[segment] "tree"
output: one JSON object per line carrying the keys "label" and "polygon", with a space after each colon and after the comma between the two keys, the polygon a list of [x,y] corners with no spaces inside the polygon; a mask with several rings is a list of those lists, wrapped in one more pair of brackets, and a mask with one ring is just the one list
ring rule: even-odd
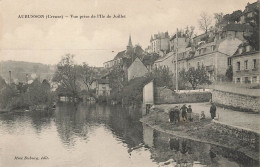
{"label": "tree", "polygon": [[229,66],[227,70],[226,71],[225,75],[228,81],[232,81],[233,77],[233,71],[232,66]]}
{"label": "tree", "polygon": [[6,82],[5,81],[2,77],[1,75],[0,78],[0,90],[6,86]]}
{"label": "tree", "polygon": [[183,71],[180,72],[180,76],[183,78],[184,82],[187,82],[191,84],[192,88],[192,89],[196,89],[197,86],[205,84],[209,84],[212,82],[210,81],[205,68],[204,66],[199,67],[195,69],[194,67],[188,69],[188,71],[183,70]]}
{"label": "tree", "polygon": [[[79,76],[79,73],[77,73],[77,67],[74,62],[73,57],[74,59],[74,55],[72,55],[68,54],[64,56],[58,64],[57,67],[57,69],[52,80],[58,84],[61,90],[66,90],[66,92],[64,92],[66,95],[74,97],[78,97],[79,88],[76,81]],[[62,93],[61,91],[60,93]]]}
{"label": "tree", "polygon": [[208,32],[210,25],[211,27],[212,19],[207,13],[203,12],[200,14],[200,19],[198,21],[199,26],[201,30],[202,30],[206,33]]}
{"label": "tree", "polygon": [[227,14],[223,16],[223,20],[227,21],[225,22],[230,22],[234,23],[235,22],[239,22],[240,20],[241,15],[242,17],[242,11],[241,10],[237,10],[237,11],[232,12],[232,14]]}
{"label": "tree", "polygon": [[216,25],[222,22],[223,20],[223,16],[225,15],[221,12],[222,13],[214,13],[215,25]]}
{"label": "tree", "polygon": [[245,33],[244,37],[248,42],[255,50],[259,51],[259,44],[260,46],[259,41],[259,11],[257,7],[255,10],[254,8],[254,13],[255,13],[253,17],[254,18],[246,18],[246,22],[250,24],[253,28],[253,33],[250,35],[246,35]]}
{"label": "tree", "polygon": [[109,74],[109,80],[110,86],[112,89],[112,91],[121,91],[121,90],[124,86],[126,82],[126,78],[124,70],[118,65],[114,65],[112,69]]}
{"label": "tree", "polygon": [[184,35],[185,33],[186,39],[187,37],[189,41],[189,45],[191,45],[191,41],[194,35],[194,33],[195,27],[193,26],[189,26],[191,27],[187,26],[185,29]]}
{"label": "tree", "polygon": [[78,73],[80,76],[80,78],[78,79],[80,79],[84,82],[87,87],[88,91],[90,88],[90,86],[92,82],[95,78],[95,72],[91,69],[93,68],[89,67],[86,63],[82,63],[84,64],[80,66],[77,66],[78,70],[77,68]]}

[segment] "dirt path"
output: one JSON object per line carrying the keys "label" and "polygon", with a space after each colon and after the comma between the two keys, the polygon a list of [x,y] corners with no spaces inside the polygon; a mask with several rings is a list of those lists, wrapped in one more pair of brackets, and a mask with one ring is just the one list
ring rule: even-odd
{"label": "dirt path", "polygon": [[[244,129],[247,129],[256,132],[260,133],[260,114],[256,113],[252,113],[237,111],[232,110],[223,108],[221,107],[217,107],[217,115],[219,118],[218,122],[222,122],[228,125],[240,127]],[[202,110],[203,111],[205,112],[206,118],[210,118],[210,114],[209,110],[210,106],[210,103],[186,103],[186,105],[191,105],[192,107],[193,112],[196,113],[200,114]],[[177,105],[181,106],[183,104],[164,104],[160,105],[156,105],[156,108],[158,108],[166,110]]]}

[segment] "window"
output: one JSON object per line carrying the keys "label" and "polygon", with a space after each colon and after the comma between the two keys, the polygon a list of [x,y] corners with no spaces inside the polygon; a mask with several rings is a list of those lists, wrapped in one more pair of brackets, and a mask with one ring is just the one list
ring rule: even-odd
{"label": "window", "polygon": [[256,83],[257,81],[257,76],[253,76],[252,79],[252,83]]}
{"label": "window", "polygon": [[197,67],[199,67],[200,66],[200,62],[197,62]]}
{"label": "window", "polygon": [[246,83],[250,83],[250,81],[248,77],[246,77],[244,78],[245,82]]}
{"label": "window", "polygon": [[244,61],[244,69],[247,70],[248,68],[248,60]]}
{"label": "window", "polygon": [[256,59],[253,59],[253,69],[256,69]]}
{"label": "window", "polygon": [[228,58],[228,66],[232,66],[231,65],[232,61],[231,63],[231,58]]}
{"label": "window", "polygon": [[240,71],[240,62],[237,62],[237,71]]}
{"label": "window", "polygon": [[237,78],[236,81],[238,83],[240,83],[240,78]]}

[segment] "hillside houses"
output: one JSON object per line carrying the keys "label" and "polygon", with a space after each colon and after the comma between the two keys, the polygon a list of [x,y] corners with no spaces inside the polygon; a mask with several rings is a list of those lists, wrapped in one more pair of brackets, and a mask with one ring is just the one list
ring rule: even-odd
{"label": "hillside houses", "polygon": [[[234,66],[238,66],[235,62],[240,60],[243,61],[248,58],[248,62],[254,62],[256,67],[260,57],[254,56],[260,53],[254,49],[257,49],[251,47],[250,51],[238,52],[244,44],[248,45],[248,40],[253,34],[255,30],[251,23],[257,23],[257,19],[253,18],[257,15],[257,9],[259,12],[259,1],[251,4],[248,3],[241,15],[236,21],[231,22],[224,19],[218,23],[207,32],[193,37],[189,37],[181,30],[170,36],[168,32],[155,34],[150,39],[150,44],[144,51],[142,50],[138,55],[131,51],[131,37],[129,40],[128,49],[118,53],[112,62],[115,64],[122,63],[124,57],[128,57],[129,62],[126,68],[130,67],[131,63],[135,60],[143,63],[146,68],[135,69],[135,74],[138,70],[141,76],[146,73],[146,70],[150,71],[156,68],[168,68],[173,75],[176,75],[176,67],[178,72],[182,70],[187,70],[192,67],[196,68],[200,66],[204,66],[211,81],[224,81],[227,69],[233,66],[233,72],[234,74],[233,81],[237,83],[244,82],[249,83],[255,82],[259,83],[259,75],[255,69],[247,72],[249,73],[241,76],[242,72],[238,72]],[[151,53],[156,53],[160,56],[156,60],[151,58],[154,61],[146,61],[151,57]],[[110,67],[108,61],[103,65]],[[132,78],[132,74],[129,75],[128,80]],[[132,66],[130,71],[133,69]],[[145,63],[149,62],[149,64]],[[126,54],[131,53],[133,54]]]}

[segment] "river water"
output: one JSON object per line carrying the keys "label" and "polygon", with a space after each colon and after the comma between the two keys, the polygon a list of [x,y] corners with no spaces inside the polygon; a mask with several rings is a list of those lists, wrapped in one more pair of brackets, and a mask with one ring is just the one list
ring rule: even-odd
{"label": "river water", "polygon": [[54,112],[44,113],[39,113],[21,112],[0,114],[0,167],[28,167],[33,166],[76,167],[129,167],[176,166],[225,166],[229,167],[236,166],[258,166],[258,162],[254,161],[243,154],[239,152],[211,145],[176,137],[154,130],[138,121],[142,116],[141,111],[137,109],[125,109],[118,106],[111,106],[95,104],[81,104],[77,106],[70,104],[59,104]]}

